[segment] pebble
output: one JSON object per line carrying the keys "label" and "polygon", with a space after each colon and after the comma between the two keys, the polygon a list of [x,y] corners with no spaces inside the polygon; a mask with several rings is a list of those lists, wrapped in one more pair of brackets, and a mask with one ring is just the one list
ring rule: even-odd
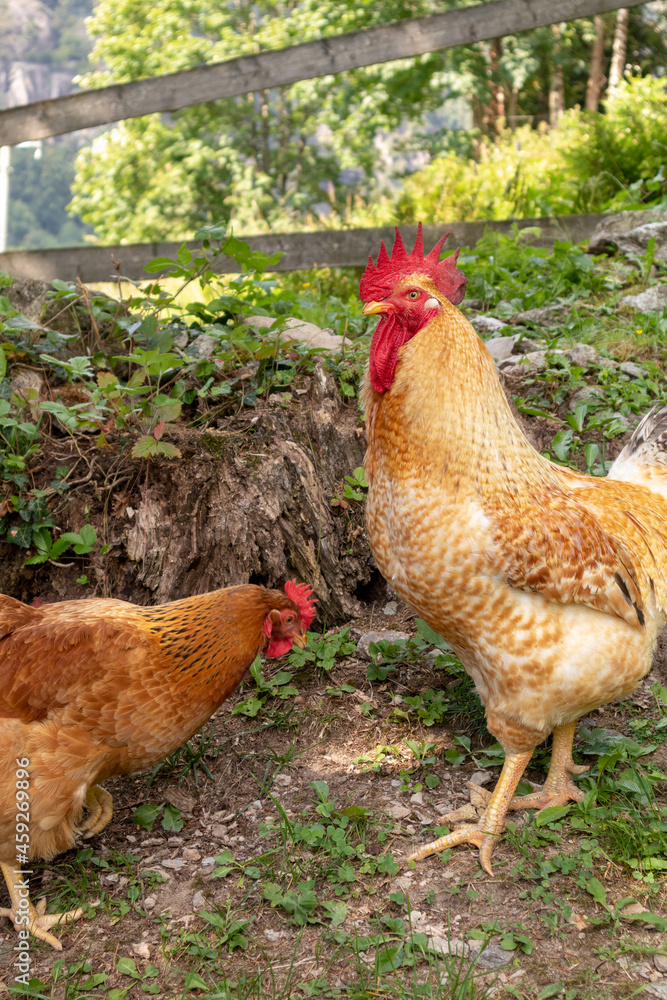
{"label": "pebble", "polygon": [[474,784],[480,786],[485,784],[490,781],[493,775],[490,771],[486,771],[477,771],[472,774],[469,780]]}
{"label": "pebble", "polygon": [[288,933],[285,931],[277,931],[269,928],[264,930],[263,932],[266,938],[272,943],[276,943],[285,938],[288,937]]}
{"label": "pebble", "polygon": [[476,821],[478,817],[477,811],[473,805],[468,803],[453,811],[445,814],[441,816],[442,821],[447,825],[455,823],[470,821]]}
{"label": "pebble", "polygon": [[503,329],[507,324],[501,320],[491,316],[474,316],[471,321],[473,326],[478,334],[491,335],[496,333]]}
{"label": "pebble", "polygon": [[185,848],[182,853],[182,856],[185,861],[199,861],[201,858],[201,853],[194,848]]}
{"label": "pebble", "polygon": [[419,805],[423,804],[423,794],[420,790],[411,795],[410,798],[410,802],[415,803],[413,804]]}
{"label": "pebble", "polygon": [[619,367],[621,372],[631,378],[639,378],[644,376],[645,372],[641,367],[634,363],[629,361],[625,361],[620,363]]}
{"label": "pebble", "polygon": [[398,779],[392,779],[391,782],[391,786],[394,787],[398,787],[401,785],[401,781]]}
{"label": "pebble", "polygon": [[194,894],[192,902],[192,909],[197,910],[201,909],[206,905],[204,896],[202,892],[200,890]]}
{"label": "pebble", "polygon": [[208,867],[213,866],[216,862],[215,857],[209,857],[204,858],[201,862],[201,867]]}
{"label": "pebble", "polygon": [[480,951],[477,962],[478,966],[491,969],[497,969],[505,966],[511,963],[513,959],[513,952],[509,952],[502,949],[497,945],[491,943],[482,951]]}
{"label": "pebble", "polygon": [[[211,817],[211,820],[216,823],[220,823],[224,824],[230,822],[234,818],[235,814],[233,811],[225,810],[215,812]],[[279,780],[280,776],[279,777],[275,780]]]}
{"label": "pebble", "polygon": [[410,809],[401,805],[397,803],[388,808],[387,812],[395,819],[398,820],[408,817],[412,811]]}
{"label": "pebble", "polygon": [[183,842],[183,838],[178,836],[170,836],[167,841],[168,846],[174,847],[180,846]]}
{"label": "pebble", "polygon": [[145,899],[143,903],[144,909],[149,910],[153,909],[155,906],[157,901],[157,897],[153,895],[148,895]]}
{"label": "pebble", "polygon": [[657,971],[663,973],[667,973],[667,954],[663,953],[656,953],[652,956],[654,965]]}
{"label": "pebble", "polygon": [[177,858],[173,859],[166,859],[160,862],[163,867],[168,869],[177,870],[181,868],[185,865],[185,861],[181,858]]}
{"label": "pebble", "polygon": [[658,998],[658,1000],[667,1000],[667,981],[650,983],[644,987],[641,996],[644,997],[649,997]]}
{"label": "pebble", "polygon": [[136,843],[137,841],[137,837],[133,835],[128,835],[127,834],[126,839],[129,843]]}
{"label": "pebble", "polygon": [[164,844],[164,839],[161,837],[152,837],[145,839],[141,842],[142,846],[155,846]]}
{"label": "pebble", "polygon": [[139,957],[146,960],[150,959],[150,947],[148,943],[144,941],[136,943],[133,943],[131,946],[133,952]]}
{"label": "pebble", "polygon": [[366,633],[362,635],[357,644],[356,650],[358,655],[366,659],[370,659],[369,647],[371,643],[376,643],[382,640],[392,642],[405,641],[409,639],[409,635],[403,631],[391,630],[381,630]]}
{"label": "pebble", "polygon": [[447,938],[437,935],[432,935],[428,937],[428,949],[444,955],[449,955],[463,957],[469,954],[469,948],[463,940],[456,938]]}
{"label": "pebble", "polygon": [[383,608],[383,614],[386,616],[393,616],[397,614],[397,610],[398,606],[396,601],[389,601]]}
{"label": "pebble", "polygon": [[213,825],[211,832],[212,837],[218,840],[226,839],[228,834],[228,828],[218,823]]}

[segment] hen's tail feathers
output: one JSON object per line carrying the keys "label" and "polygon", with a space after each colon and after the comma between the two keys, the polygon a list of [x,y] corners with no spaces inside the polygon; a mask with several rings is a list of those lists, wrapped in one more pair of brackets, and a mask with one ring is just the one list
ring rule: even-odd
{"label": "hen's tail feathers", "polygon": [[634,432],[630,440],[613,463],[608,473],[609,478],[635,483],[646,487],[667,497],[667,405],[660,408],[656,406],[644,416]]}
{"label": "hen's tail feathers", "polygon": [[27,605],[6,595],[0,595],[0,640],[25,625],[32,624],[43,616],[38,608]]}

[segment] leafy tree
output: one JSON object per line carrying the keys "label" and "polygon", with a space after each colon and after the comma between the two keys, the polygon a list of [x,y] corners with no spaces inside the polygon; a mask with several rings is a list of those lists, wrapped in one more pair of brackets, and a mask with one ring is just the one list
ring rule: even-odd
{"label": "leafy tree", "polygon": [[[231,219],[244,229],[304,224],[335,210],[342,212],[355,192],[369,193],[378,153],[373,141],[377,134],[398,129],[406,118],[417,119],[443,103],[443,56],[437,53],[238,97],[191,107],[167,116],[154,115],[124,122],[99,138],[80,155],[72,205],[106,242],[185,237],[197,224]],[[95,87],[167,73],[267,49],[283,48],[313,39],[426,14],[444,6],[436,0],[304,0],[298,3],[272,0],[250,3],[240,0],[215,7],[205,0],[156,0],[151,5],[133,0],[101,0],[88,27],[97,41],[91,58],[106,68],[88,75],[83,85]]]}

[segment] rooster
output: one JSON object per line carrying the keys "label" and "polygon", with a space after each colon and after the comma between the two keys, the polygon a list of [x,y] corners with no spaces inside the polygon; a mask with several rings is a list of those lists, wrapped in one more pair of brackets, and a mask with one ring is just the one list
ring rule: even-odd
{"label": "rooster", "polygon": [[[602,704],[627,696],[649,670],[667,598],[667,407],[646,416],[605,478],[594,478],[552,463],[534,449],[516,422],[501,387],[492,358],[457,305],[464,297],[466,279],[456,264],[457,254],[438,260],[446,236],[424,257],[421,224],[412,254],[407,253],[398,230],[391,257],[382,244],[376,265],[371,258],[359,285],[364,314],[379,314],[362,395],[368,438],[365,472],[368,483],[367,530],[373,554],[386,580],[457,653],[484,703],[488,728],[506,751],[501,776],[478,823],[466,825],[415,851],[413,861],[465,842],[477,846],[481,865],[490,875],[492,853],[509,809],[546,807],[584,799],[571,776],[587,769],[574,765],[571,754],[577,719]],[[535,747],[553,733],[551,765],[542,790],[518,798],[513,795]]]}
{"label": "rooster", "polygon": [[258,653],[276,658],[305,643],[305,634],[315,615],[311,588],[289,580],[282,592],[253,585],[241,585],[155,607],[143,607],[112,599],[75,600],[32,608],[0,594],[0,865],[9,890],[11,908],[1,909],[24,939],[27,931],[59,951],[62,945],[49,930],[60,922],[80,918],[82,909],[63,914],[45,914],[45,900],[33,908],[20,865],[32,858],[48,859],[72,847],[78,831],[88,838],[103,829],[112,817],[112,798],[98,783],[110,777],[152,767],[187,741],[231,694]]}

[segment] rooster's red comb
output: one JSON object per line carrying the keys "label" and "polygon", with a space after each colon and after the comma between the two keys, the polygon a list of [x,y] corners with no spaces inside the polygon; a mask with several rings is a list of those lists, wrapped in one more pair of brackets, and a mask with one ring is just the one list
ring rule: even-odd
{"label": "rooster's red comb", "polygon": [[444,235],[426,257],[424,255],[422,225],[420,221],[416,240],[412,253],[408,255],[397,226],[395,240],[391,256],[387,252],[383,240],[376,265],[370,255],[368,265],[360,280],[360,296],[363,301],[381,300],[389,295],[400,280],[413,274],[419,273],[428,275],[433,281],[438,289],[455,305],[459,304],[464,298],[467,279],[463,273],[456,265],[459,249],[449,257],[440,262],[440,253],[449,233]]}
{"label": "rooster's red comb", "polygon": [[313,592],[311,587],[304,583],[297,583],[296,580],[286,581],[284,588],[286,595],[296,604],[299,609],[304,630],[307,630],[314,618],[315,615],[314,606],[317,600],[311,596]]}

